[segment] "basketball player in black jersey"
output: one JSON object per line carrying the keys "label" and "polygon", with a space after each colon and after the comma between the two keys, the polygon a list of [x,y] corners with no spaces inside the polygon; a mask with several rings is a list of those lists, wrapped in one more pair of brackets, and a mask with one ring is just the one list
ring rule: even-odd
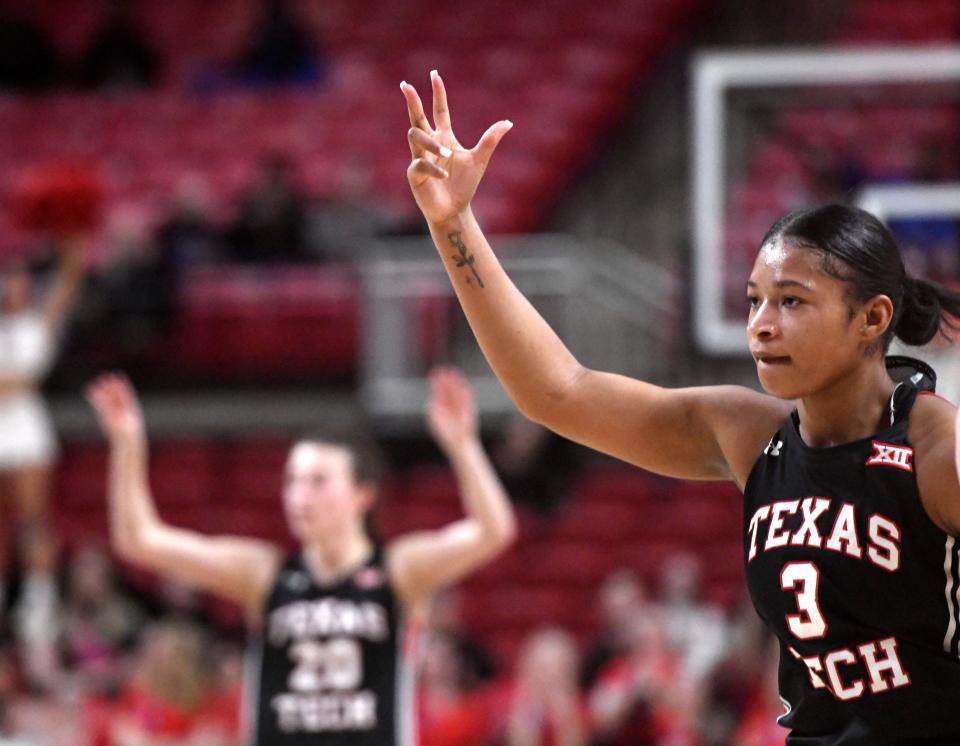
{"label": "basketball player in black jersey", "polygon": [[516,532],[513,511],[479,441],[472,393],[466,379],[450,368],[433,372],[427,412],[428,427],[456,473],[466,517],[444,528],[402,536],[383,547],[368,534],[364,520],[374,500],[376,486],[364,450],[342,439],[306,439],[294,444],[287,462],[282,503],[292,532],[303,547],[288,558],[277,545],[251,538],[203,535],[169,526],[157,516],[147,481],[147,445],[143,419],[133,388],[123,376],[108,374],[97,379],[86,392],[110,444],[109,503],[113,547],[126,560],[241,603],[258,635],[260,660],[249,704],[255,709],[251,743],[257,746],[414,746],[412,686],[406,661],[405,631],[421,617],[430,594],[484,565],[508,545]]}
{"label": "basketball player in black jersey", "polygon": [[747,285],[747,339],[765,394],[732,385],[672,390],[583,367],[505,275],[472,214],[470,204],[491,155],[512,124],[495,122],[472,149],[464,149],[454,137],[442,79],[432,72],[433,124],[428,121],[415,88],[401,83],[411,121],[409,183],[484,354],[519,408],[529,417],[567,437],[655,472],[686,479],[733,480],[744,493],[744,557],[752,602],[781,645],[780,685],[790,746],[917,744],[960,744],[960,541],[960,487],[958,483],[954,407],[938,397],[917,395],[931,377],[918,369],[897,382],[889,374],[883,356],[894,335],[915,346],[931,341],[943,324],[942,311],[957,319],[960,297],[944,288],[907,276],[898,250],[888,231],[871,214],[838,205],[792,214],[775,224],[763,241]]}

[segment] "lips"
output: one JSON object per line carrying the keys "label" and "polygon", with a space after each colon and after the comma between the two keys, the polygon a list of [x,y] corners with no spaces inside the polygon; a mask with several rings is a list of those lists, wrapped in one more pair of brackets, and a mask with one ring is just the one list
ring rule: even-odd
{"label": "lips", "polygon": [[789,355],[780,355],[761,348],[762,349],[754,349],[750,351],[757,365],[788,365],[793,362]]}

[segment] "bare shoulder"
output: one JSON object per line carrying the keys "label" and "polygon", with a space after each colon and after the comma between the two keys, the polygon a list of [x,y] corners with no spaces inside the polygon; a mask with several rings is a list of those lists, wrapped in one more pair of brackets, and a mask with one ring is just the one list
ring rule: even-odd
{"label": "bare shoulder", "polygon": [[913,446],[919,493],[925,509],[932,520],[945,531],[952,534],[960,533],[960,483],[957,476],[955,427],[956,407],[947,400],[935,395],[922,394],[917,398],[910,420],[908,439]]}
{"label": "bare shoulder", "polygon": [[761,453],[795,408],[795,402],[780,399],[755,391],[745,386],[722,386],[704,387],[699,390],[705,419],[711,423],[734,479],[742,490],[745,485],[749,474]]}
{"label": "bare shoulder", "polygon": [[917,398],[911,414],[908,432],[908,439],[913,446],[917,460],[941,457],[943,451],[948,452],[952,464],[954,445],[953,437],[955,428],[956,407],[946,399],[932,394],[921,393]]}

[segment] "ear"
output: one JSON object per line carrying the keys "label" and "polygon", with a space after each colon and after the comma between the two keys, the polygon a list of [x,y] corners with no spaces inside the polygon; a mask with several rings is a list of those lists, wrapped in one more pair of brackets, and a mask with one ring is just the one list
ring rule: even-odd
{"label": "ear", "polygon": [[893,318],[893,303],[887,295],[879,294],[868,300],[862,307],[858,316],[861,322],[859,334],[866,347],[869,348],[881,341],[884,335],[889,328]]}

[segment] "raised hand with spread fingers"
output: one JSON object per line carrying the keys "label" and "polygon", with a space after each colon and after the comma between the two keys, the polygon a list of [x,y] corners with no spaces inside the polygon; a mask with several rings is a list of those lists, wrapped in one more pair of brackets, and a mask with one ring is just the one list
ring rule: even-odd
{"label": "raised hand with spread fingers", "polygon": [[488,163],[499,142],[512,126],[510,121],[499,121],[490,126],[474,147],[467,149],[460,144],[453,132],[449,107],[443,82],[437,71],[431,71],[433,99],[433,126],[428,119],[420,98],[414,86],[406,82],[401,83],[401,89],[405,97],[411,126],[408,132],[408,139],[412,157],[407,173],[412,190],[418,205],[429,221],[443,221],[454,217],[468,209]]}

